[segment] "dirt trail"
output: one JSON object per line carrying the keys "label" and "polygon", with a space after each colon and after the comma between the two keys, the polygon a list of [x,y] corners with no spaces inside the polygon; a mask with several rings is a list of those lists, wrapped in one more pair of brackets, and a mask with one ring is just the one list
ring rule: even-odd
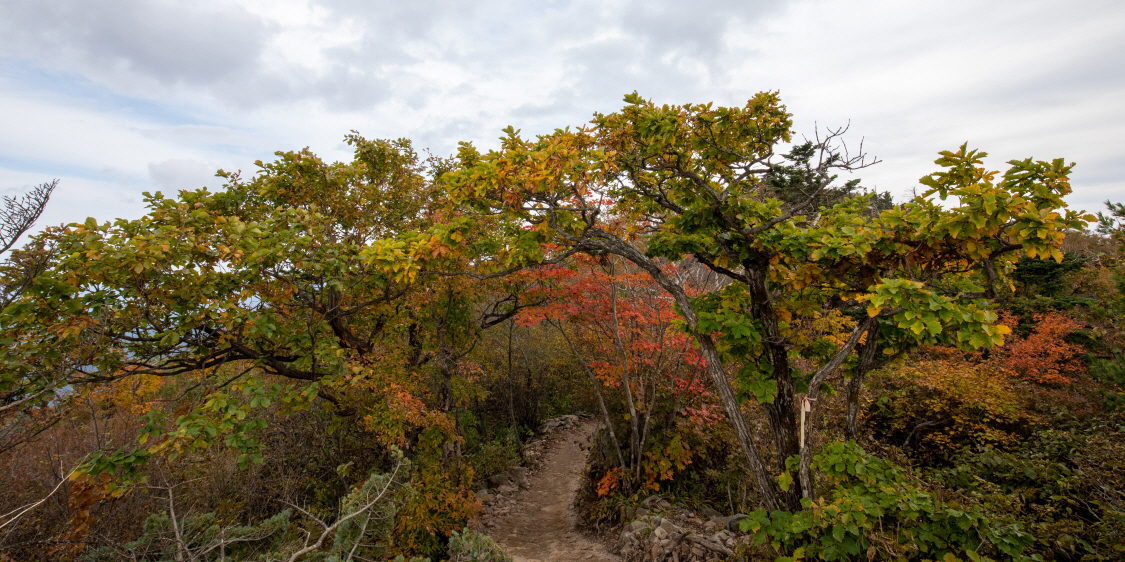
{"label": "dirt trail", "polygon": [[559,434],[536,473],[528,477],[528,488],[517,493],[511,510],[489,533],[518,562],[559,562],[568,561],[619,562],[620,558],[608,551],[604,545],[587,538],[577,529],[573,504],[596,425],[592,420]]}

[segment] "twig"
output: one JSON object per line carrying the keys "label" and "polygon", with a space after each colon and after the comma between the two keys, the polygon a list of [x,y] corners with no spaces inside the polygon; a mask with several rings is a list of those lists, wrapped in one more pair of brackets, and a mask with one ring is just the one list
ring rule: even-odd
{"label": "twig", "polygon": [[61,487],[78,468],[75,468],[63,478],[49,494],[43,498],[37,501],[20,508],[15,509],[0,517],[1,518],[7,518],[17,511],[20,511],[0,525],[0,530],[16,521],[25,514],[31,510],[45,502],[58,491]]}

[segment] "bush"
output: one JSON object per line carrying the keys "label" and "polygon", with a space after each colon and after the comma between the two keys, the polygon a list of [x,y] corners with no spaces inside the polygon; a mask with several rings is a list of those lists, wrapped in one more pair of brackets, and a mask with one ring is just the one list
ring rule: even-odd
{"label": "bush", "polygon": [[763,510],[754,511],[740,524],[743,532],[754,532],[756,545],[770,542],[782,561],[809,559],[835,560],[874,559],[907,560],[957,560],[1028,559],[1021,554],[1033,539],[1017,524],[986,516],[980,510],[940,501],[932,494],[910,483],[901,468],[868,454],[853,441],[827,444],[814,459],[814,466],[825,478],[830,489],[828,496],[814,500],[804,499],[805,510],[798,512],[775,511],[768,514]]}
{"label": "bush", "polygon": [[1125,392],[1121,392],[1125,387],[1125,357],[1119,352],[1114,352],[1112,360],[1102,359],[1096,359],[1091,364],[1089,372],[1094,379],[1111,386],[1110,390],[1097,389],[1102,398],[1104,407],[1109,411],[1114,412],[1125,410]]}
{"label": "bush", "polygon": [[453,531],[448,547],[449,562],[512,562],[512,558],[504,552],[502,548],[489,536],[465,528],[461,532]]}
{"label": "bush", "polygon": [[521,443],[510,433],[492,440],[479,443],[478,447],[467,455],[475,475],[479,477],[485,477],[503,472],[520,465],[522,458]]}
{"label": "bush", "polygon": [[1082,322],[1061,313],[1034,314],[1034,321],[1028,334],[1022,335],[1015,318],[1005,313],[1000,320],[1014,330],[1006,340],[1004,345],[995,351],[996,358],[1003,369],[1022,379],[1041,384],[1052,385],[1061,385],[1074,382],[1073,376],[1085,371],[1085,365],[1078,359],[1085,351],[1082,347],[1069,342],[1065,339],[1083,326]]}
{"label": "bush", "polygon": [[897,368],[878,373],[870,379],[875,397],[867,408],[867,424],[873,436],[887,443],[909,449],[913,457],[926,463],[944,462],[961,447],[982,445],[1011,446],[1028,436],[1038,420],[1029,413],[1027,385],[994,364],[976,364],[959,357],[947,358],[917,359]]}
{"label": "bush", "polygon": [[1118,560],[1125,556],[1125,495],[1121,488],[1125,480],[1125,432],[1110,425],[1098,424],[1070,431],[1046,430],[1024,442],[1018,450],[1007,452],[987,447],[964,451],[956,459],[956,466],[932,472],[936,482],[950,489],[958,490],[991,514],[1017,518],[1035,539],[1029,551],[1051,560]]}
{"label": "bush", "polygon": [[286,510],[255,525],[243,526],[224,526],[214,513],[187,516],[179,520],[179,534],[174,530],[169,514],[162,512],[153,513],[144,522],[142,535],[135,540],[122,545],[104,546],[91,550],[81,559],[85,562],[106,562],[126,559],[135,560],[173,561],[186,556],[194,560],[223,560],[231,562],[263,559],[263,553],[276,549],[286,537],[290,521],[290,511]]}

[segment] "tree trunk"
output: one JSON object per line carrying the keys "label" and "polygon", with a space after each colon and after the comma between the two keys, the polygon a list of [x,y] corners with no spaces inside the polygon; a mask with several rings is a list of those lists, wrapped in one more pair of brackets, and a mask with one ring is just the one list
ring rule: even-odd
{"label": "tree trunk", "polygon": [[860,407],[859,400],[862,387],[866,374],[876,366],[878,339],[878,324],[874,323],[867,329],[865,342],[859,345],[859,363],[853,376],[849,381],[846,387],[846,434],[849,439],[858,440],[859,436],[858,418]]}
{"label": "tree trunk", "polygon": [[509,326],[507,342],[507,388],[508,392],[507,401],[510,419],[512,434],[518,434],[518,424],[515,411],[514,400],[515,387],[514,374],[514,369],[512,360],[513,334],[515,325],[514,320],[510,319],[508,321]]}
{"label": "tree trunk", "polygon": [[640,448],[640,436],[639,421],[632,390],[628,352],[621,337],[619,317],[617,307],[617,296],[616,285],[613,279],[615,269],[612,258],[609,259],[610,275],[609,289],[613,323],[613,339],[621,358],[622,376],[622,386],[625,394],[626,402],[629,412],[630,432],[630,454],[632,465],[636,472],[639,481],[642,455]]}
{"label": "tree trunk", "polygon": [[[772,404],[761,404],[768,417],[773,435],[776,453],[776,472],[785,472],[787,459],[800,455],[800,428],[795,407],[796,387],[792,377],[785,339],[781,333],[778,316],[773,306],[765,278],[765,270],[769,262],[769,256],[758,256],[757,261],[748,260],[743,263],[753,304],[752,315],[761,323],[764,333],[762,342],[768,351],[773,368],[773,378],[777,386],[777,393]],[[799,500],[803,495],[803,483],[798,480],[790,491],[786,493],[786,503],[795,510],[799,507]]]}

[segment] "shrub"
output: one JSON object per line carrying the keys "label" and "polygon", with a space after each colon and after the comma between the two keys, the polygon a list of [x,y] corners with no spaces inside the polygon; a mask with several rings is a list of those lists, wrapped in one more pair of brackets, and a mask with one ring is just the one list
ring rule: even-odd
{"label": "shrub", "polygon": [[1037,421],[1026,409],[1029,396],[1019,385],[1025,385],[993,364],[976,364],[959,357],[936,359],[916,359],[897,368],[881,372],[872,378],[875,396],[868,408],[868,424],[873,436],[891,444],[908,448],[914,457],[925,462],[943,461],[960,447],[978,445],[1010,446],[1027,436]]}
{"label": "shrub", "polygon": [[[1074,382],[1073,376],[1084,371],[1086,366],[1079,359],[1085,350],[1080,346],[1067,342],[1065,338],[1082,327],[1082,322],[1060,313],[1034,314],[1034,322],[1029,334],[1023,336],[1017,335],[1020,331],[1014,330],[1002,347],[996,350],[996,357],[1000,365],[1017,377],[1036,383],[1051,385],[1060,385]],[[1000,322],[1015,328],[1015,318],[1004,314]]]}
{"label": "shrub", "polygon": [[474,474],[481,478],[506,471],[519,465],[522,458],[521,445],[514,435],[510,433],[489,441],[480,442],[477,448],[468,454],[468,459],[473,469]]}
{"label": "shrub", "polygon": [[830,486],[828,496],[813,500],[803,499],[805,510],[797,512],[774,511],[768,514],[763,510],[753,512],[740,524],[743,532],[753,532],[758,545],[770,542],[782,561],[817,559],[829,561],[858,559],[927,560],[992,560],[996,557],[1019,560],[1032,539],[1019,525],[988,517],[978,510],[940,501],[934,495],[911,484],[901,468],[868,454],[853,441],[827,444],[814,459],[814,465]]}
{"label": "shrub", "polygon": [[1112,412],[1125,410],[1125,392],[1121,392],[1125,387],[1125,357],[1119,352],[1115,352],[1112,359],[1097,359],[1092,362],[1090,368],[1090,373],[1095,380],[1112,386],[1109,390],[1097,389],[1103,400],[1103,404],[1106,409]]}
{"label": "shrub", "polygon": [[1096,424],[1087,427],[1068,431],[1052,429],[1040,432],[1024,442],[1018,450],[1007,452],[988,447],[966,450],[956,457],[955,466],[932,472],[936,482],[945,487],[957,490],[989,513],[1005,517],[1016,517],[1035,539],[1029,550],[1051,560],[1118,560],[1125,556],[1125,493],[1120,488],[1125,479],[1125,432],[1108,424]]}
{"label": "shrub", "polygon": [[462,532],[454,531],[451,536],[448,547],[449,562],[512,562],[512,557],[506,554],[500,546],[489,536],[465,528]]}

